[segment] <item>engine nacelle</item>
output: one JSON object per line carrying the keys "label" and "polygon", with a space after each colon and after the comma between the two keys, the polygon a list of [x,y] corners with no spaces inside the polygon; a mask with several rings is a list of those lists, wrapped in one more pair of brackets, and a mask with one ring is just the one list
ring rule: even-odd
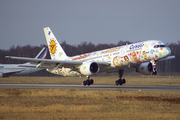
{"label": "engine nacelle", "polygon": [[144,62],[146,63],[141,63],[137,69],[136,68],[136,72],[138,72],[142,74],[149,75],[151,74],[153,70],[152,63],[150,62]]}
{"label": "engine nacelle", "polygon": [[92,75],[98,73],[100,68],[99,69],[99,65],[95,62],[87,62],[81,65],[79,71],[80,69],[81,74],[89,76],[90,75]]}

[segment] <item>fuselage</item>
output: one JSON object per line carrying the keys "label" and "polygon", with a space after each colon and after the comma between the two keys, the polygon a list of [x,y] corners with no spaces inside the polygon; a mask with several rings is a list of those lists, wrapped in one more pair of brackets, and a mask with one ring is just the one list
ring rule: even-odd
{"label": "fuselage", "polygon": [[[70,61],[80,60],[85,63],[85,62],[92,61],[108,61],[109,65],[109,66],[102,69],[101,68],[99,72],[110,71],[114,69],[123,69],[130,65],[134,65],[139,64],[144,62],[148,62],[151,60],[159,60],[163,58],[167,57],[171,54],[171,50],[170,49],[164,42],[157,40],[147,40],[149,41],[137,42],[139,43],[130,44],[122,46],[112,48],[83,54],[71,57],[69,57],[65,60]],[[82,75],[80,72],[72,70],[71,68],[67,68],[61,67],[63,68],[59,68],[51,70],[47,69],[49,72],[60,75],[67,76],[78,76]]]}

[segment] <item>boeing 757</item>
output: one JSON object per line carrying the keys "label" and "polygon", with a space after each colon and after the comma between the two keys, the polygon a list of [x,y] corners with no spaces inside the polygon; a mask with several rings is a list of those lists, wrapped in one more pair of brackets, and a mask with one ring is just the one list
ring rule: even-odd
{"label": "boeing 757", "polygon": [[[9,77],[11,75],[21,75],[28,74],[30,73],[39,71],[43,69],[44,68],[34,68],[32,67],[36,65],[30,64],[28,61],[27,63],[21,64],[0,64],[0,77]],[[47,54],[48,48],[46,47],[44,47],[38,54],[35,58],[36,59],[45,59]]]}
{"label": "boeing 757", "polygon": [[156,63],[159,61],[167,60],[176,58],[174,57],[176,56],[169,56],[171,55],[171,51],[169,47],[163,42],[159,40],[149,40],[141,42],[111,48],[93,52],[83,54],[74,56],[71,57],[66,55],[65,51],[64,51],[51,30],[48,26],[44,30],[45,36],[48,46],[51,58],[52,59],[36,59],[32,58],[20,57],[7,56],[7,58],[29,61],[31,64],[35,64],[37,68],[45,67],[48,69],[45,69],[51,73],[52,73],[64,76],[88,76],[88,79],[82,82],[84,86],[93,84],[94,83],[93,79],[90,79],[89,76],[95,75],[95,74],[103,72],[109,72],[118,71],[119,75],[119,79],[114,81],[116,85],[120,85],[125,84],[126,80],[122,78],[123,74],[125,68],[130,67],[131,67],[135,68],[136,72],[138,72],[145,75],[155,75],[157,74]]}

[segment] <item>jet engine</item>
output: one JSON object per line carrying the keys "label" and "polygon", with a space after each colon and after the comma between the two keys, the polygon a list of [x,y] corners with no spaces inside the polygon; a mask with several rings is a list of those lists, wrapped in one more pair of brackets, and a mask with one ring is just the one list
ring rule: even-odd
{"label": "jet engine", "polygon": [[87,62],[81,65],[79,71],[80,69],[80,72],[84,75],[88,75],[86,76],[92,75],[98,73],[100,68],[99,69],[99,65],[95,62]]}
{"label": "jet engine", "polygon": [[[152,64],[151,62],[144,62],[146,63],[141,63],[137,69],[136,68],[136,72],[138,72],[145,75],[149,75],[153,73],[153,69]],[[158,73],[156,72],[156,70],[154,74]]]}

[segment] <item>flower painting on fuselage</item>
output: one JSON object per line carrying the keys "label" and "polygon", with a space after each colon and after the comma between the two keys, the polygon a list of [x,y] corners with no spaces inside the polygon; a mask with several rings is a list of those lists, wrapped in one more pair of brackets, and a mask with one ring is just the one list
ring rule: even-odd
{"label": "flower painting on fuselage", "polygon": [[140,63],[141,62],[140,59],[141,51],[136,51],[138,52],[133,52],[128,54],[129,58],[132,58],[130,59],[134,62],[131,63]]}
{"label": "flower painting on fuselage", "polygon": [[69,68],[60,68],[56,69],[48,72],[52,72],[51,73],[60,75],[65,76],[81,76],[82,74],[76,71],[71,71],[71,69]]}
{"label": "flower painting on fuselage", "polygon": [[[122,69],[128,66],[129,65],[135,64],[139,64],[143,62],[148,62],[151,60],[157,60],[161,58],[169,56],[170,50],[163,42],[159,41],[147,41],[145,42],[141,42],[139,43],[126,45],[112,48],[88,53],[83,54],[71,57],[68,59],[66,60],[73,60],[71,61],[81,60],[82,62],[91,61],[95,61],[93,62],[100,61],[107,61],[111,64],[105,68],[106,69],[119,68],[117,69],[122,68]],[[72,68],[59,68],[50,72],[54,72],[53,73],[65,76],[79,76],[83,75],[78,71],[74,71],[70,69]],[[102,70],[104,70],[103,69],[99,69]]]}
{"label": "flower painting on fuselage", "polygon": [[115,56],[112,63],[113,63],[114,67],[119,67],[131,64],[141,63],[142,62],[146,62],[152,60],[156,60],[165,57],[167,57],[170,50],[163,42],[159,42],[147,41],[148,42],[143,42],[135,44],[133,44],[126,46],[126,50],[125,54],[121,55],[121,53],[119,56]]}

